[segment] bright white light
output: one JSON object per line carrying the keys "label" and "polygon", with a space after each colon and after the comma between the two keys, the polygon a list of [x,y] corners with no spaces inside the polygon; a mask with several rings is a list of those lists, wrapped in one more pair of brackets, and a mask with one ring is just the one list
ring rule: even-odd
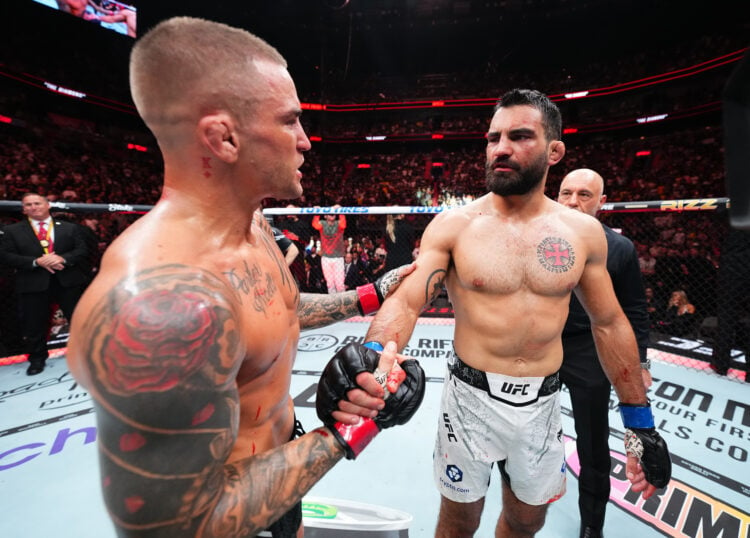
{"label": "bright white light", "polygon": [[584,97],[588,95],[589,91],[579,91],[581,92],[566,93],[565,96],[566,99],[572,99]]}
{"label": "bright white light", "polygon": [[641,124],[646,123],[664,120],[666,117],[667,119],[668,114],[659,114],[661,115],[657,115],[640,118],[637,118],[636,121]]}
{"label": "bright white light", "polygon": [[73,97],[79,98],[85,98],[87,94],[80,92],[50,83],[45,81],[44,84],[49,90],[66,95]]}

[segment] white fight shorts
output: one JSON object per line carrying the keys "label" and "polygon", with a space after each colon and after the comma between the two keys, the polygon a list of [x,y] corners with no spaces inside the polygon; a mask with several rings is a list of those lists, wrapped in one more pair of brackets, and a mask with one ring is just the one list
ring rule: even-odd
{"label": "white fight shorts", "polygon": [[559,498],[565,493],[566,469],[561,420],[559,376],[520,378],[479,371],[465,364],[455,354],[449,362],[443,389],[437,436],[433,458],[435,482],[441,494],[452,501],[465,503],[477,501],[485,496],[489,483],[493,464],[497,461],[502,475],[518,499],[530,505],[543,505]]}

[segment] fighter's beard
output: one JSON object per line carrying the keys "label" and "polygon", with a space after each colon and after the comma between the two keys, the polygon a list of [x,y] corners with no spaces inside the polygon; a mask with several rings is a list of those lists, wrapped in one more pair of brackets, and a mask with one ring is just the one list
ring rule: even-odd
{"label": "fighter's beard", "polygon": [[544,179],[547,169],[547,162],[546,155],[542,154],[536,161],[531,163],[527,168],[509,171],[497,172],[494,171],[497,162],[488,162],[486,165],[486,184],[489,191],[500,196],[523,195],[528,193],[538,186]]}

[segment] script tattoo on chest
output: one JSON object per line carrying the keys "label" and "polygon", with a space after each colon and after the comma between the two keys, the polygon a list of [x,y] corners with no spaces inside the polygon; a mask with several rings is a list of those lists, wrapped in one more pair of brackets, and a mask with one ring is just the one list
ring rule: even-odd
{"label": "script tattoo on chest", "polygon": [[245,260],[244,265],[244,269],[237,273],[235,269],[224,272],[231,286],[242,295],[250,298],[254,309],[259,312],[265,312],[267,307],[272,301],[277,289],[276,285],[271,275],[262,271],[256,264],[251,268]]}
{"label": "script tattoo on chest", "polygon": [[547,237],[537,246],[537,258],[543,268],[551,272],[558,273],[566,272],[572,268],[575,262],[575,253],[570,243],[561,238],[555,237]]}

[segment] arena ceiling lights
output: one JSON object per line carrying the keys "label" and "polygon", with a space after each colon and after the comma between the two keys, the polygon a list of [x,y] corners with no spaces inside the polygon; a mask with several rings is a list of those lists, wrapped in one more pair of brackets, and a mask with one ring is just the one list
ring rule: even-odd
{"label": "arena ceiling lights", "polygon": [[[748,48],[745,48],[687,67],[623,83],[597,88],[565,93],[553,94],[549,96],[553,101],[562,101],[572,99],[592,98],[630,91],[645,87],[656,85],[692,76],[739,61]],[[341,104],[330,104],[307,103],[303,104],[303,109],[314,110],[324,110],[334,112],[346,112],[363,111],[436,108],[494,106],[498,99],[493,98],[480,98],[441,100],[421,100],[371,103]]]}
{"label": "arena ceiling lights", "polygon": [[[688,67],[615,85],[586,90],[549,95],[553,101],[562,101],[574,99],[586,99],[630,91],[692,76],[739,61],[748,49],[744,48]],[[445,100],[424,100],[354,104],[339,104],[301,103],[304,110],[339,112],[468,107],[494,106],[497,101],[495,97]],[[96,105],[132,115],[136,115],[135,107],[131,104],[120,102],[56,84],[27,73],[20,73],[6,70],[8,66],[2,66],[6,69],[0,68],[0,75],[67,97],[77,99]],[[628,127],[634,124],[645,124],[668,119],[673,120],[720,110],[721,104],[719,100],[676,112],[639,118],[623,118],[604,123],[570,126],[566,129],[565,134],[606,131]],[[326,137],[325,142],[339,143],[364,142],[401,141],[449,140],[482,138],[484,133],[465,132],[455,133],[427,133],[407,135],[374,135],[351,138]],[[314,142],[323,142],[323,137],[314,135],[309,138]]]}

